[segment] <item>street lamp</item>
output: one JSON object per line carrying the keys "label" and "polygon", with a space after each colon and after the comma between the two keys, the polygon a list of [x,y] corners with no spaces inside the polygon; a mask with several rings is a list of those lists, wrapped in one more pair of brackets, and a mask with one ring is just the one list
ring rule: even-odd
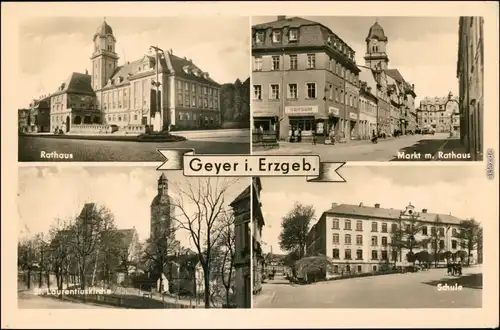
{"label": "street lamp", "polygon": [[[159,131],[163,131],[163,108],[162,103],[160,99],[160,92],[159,90],[161,83],[159,80],[159,70],[161,54],[164,54],[164,51],[160,48],[156,46],[150,46],[150,50],[152,50],[155,52],[156,70],[156,80],[153,84],[156,88],[156,101],[155,118],[156,120],[159,116],[160,121],[159,126]],[[170,126],[169,124],[166,129],[169,130]]]}

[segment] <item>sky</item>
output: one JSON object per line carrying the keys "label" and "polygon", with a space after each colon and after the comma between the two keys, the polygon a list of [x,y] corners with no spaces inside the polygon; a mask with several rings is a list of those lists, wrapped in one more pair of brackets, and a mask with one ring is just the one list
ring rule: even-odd
{"label": "sky", "polygon": [[266,224],[263,230],[264,249],[266,253],[271,251],[271,245],[273,253],[285,253],[279,249],[278,238],[281,228],[281,220],[293,207],[296,201],[306,205],[312,205],[315,209],[315,218],[310,225],[317,221],[323,212],[331,208],[332,203],[357,205],[362,202],[365,206],[372,206],[378,202],[382,208],[403,209],[410,203],[420,210],[426,208],[429,213],[451,214],[459,218],[464,219],[473,217],[480,222],[485,222],[491,215],[491,207],[484,204],[488,202],[485,194],[479,193],[484,191],[481,187],[481,182],[487,184],[484,172],[469,166],[379,166],[370,167],[350,166],[346,165],[337,172],[346,179],[347,183],[309,183],[303,178],[261,178],[263,188],[261,192],[261,200],[264,219]]}
{"label": "sky", "polygon": [[[357,65],[365,65],[364,57],[366,49],[365,39],[371,26],[377,20],[382,27],[388,39],[387,52],[389,59],[388,69],[398,69],[408,83],[415,84],[415,91],[417,95],[416,107],[425,96],[434,97],[446,97],[450,91],[456,96],[458,92],[458,80],[456,76],[456,70],[458,51],[458,17],[381,17],[359,16],[355,17],[343,16],[300,16],[306,19],[321,23],[329,28],[343,40],[356,52],[355,57]],[[252,17],[252,25],[276,20],[276,16],[272,17]]]}
{"label": "sky", "polygon": [[[86,202],[93,202],[107,207],[114,215],[117,228],[126,229],[135,227],[141,241],[149,237],[150,223],[150,208],[151,202],[157,193],[157,181],[161,174],[155,167],[92,167],[69,167],[25,167],[19,168],[18,206],[19,222],[19,233],[21,237],[30,236],[40,232],[46,233],[57,218],[64,220],[78,215]],[[187,178],[182,175],[182,171],[166,171],[165,173],[169,182],[170,195],[175,201],[178,197],[178,187],[186,189],[185,185],[188,179],[196,185],[198,178]],[[224,204],[228,210],[229,204],[251,183],[246,179],[239,179],[232,184],[224,196]],[[177,238],[185,248],[195,249],[190,242],[188,233],[182,229],[175,234]],[[210,182],[214,188],[217,180],[212,178]],[[219,188],[224,182],[222,177],[219,182]],[[185,207],[192,211],[193,205]],[[200,178],[204,183],[208,179]]]}
{"label": "sky", "polygon": [[[221,84],[233,82],[238,78],[243,80],[249,77],[249,63],[250,59],[249,44],[249,17],[202,16],[177,17],[106,17],[106,21],[112,28],[117,41],[116,50],[120,58],[119,65],[139,59],[148,52],[151,45],[156,45],[165,50],[172,49],[175,55],[192,59],[193,63],[210,74],[211,78]],[[91,69],[91,56],[93,49],[92,37],[103,20],[103,17],[40,17],[25,19],[20,26],[20,47],[19,51],[20,73],[19,81],[22,85],[23,92],[19,96],[19,108],[27,107],[32,98],[40,95],[56,92],[57,86],[73,72],[84,72]]]}

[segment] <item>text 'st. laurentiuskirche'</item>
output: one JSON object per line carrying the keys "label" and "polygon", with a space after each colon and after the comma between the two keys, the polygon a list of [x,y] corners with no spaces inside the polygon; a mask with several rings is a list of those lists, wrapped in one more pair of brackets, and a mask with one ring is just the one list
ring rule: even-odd
{"label": "text 'st. laurentiuskirche'", "polygon": [[175,235],[174,231],[175,225],[174,204],[172,199],[168,193],[168,180],[163,172],[158,180],[157,195],[153,199],[151,205],[151,238],[159,237],[163,236],[163,237],[167,236],[173,239]]}

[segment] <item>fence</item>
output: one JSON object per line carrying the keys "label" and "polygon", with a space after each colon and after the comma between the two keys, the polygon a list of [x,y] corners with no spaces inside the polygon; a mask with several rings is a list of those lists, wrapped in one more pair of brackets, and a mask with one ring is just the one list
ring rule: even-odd
{"label": "fence", "polygon": [[115,130],[112,125],[94,124],[81,124],[77,125],[72,125],[70,129],[71,133],[90,134],[110,134],[115,131]]}
{"label": "fence", "polygon": [[263,131],[256,129],[255,128],[252,132],[252,142],[254,146],[270,147],[274,147],[278,145],[277,134],[277,132],[272,130]]}

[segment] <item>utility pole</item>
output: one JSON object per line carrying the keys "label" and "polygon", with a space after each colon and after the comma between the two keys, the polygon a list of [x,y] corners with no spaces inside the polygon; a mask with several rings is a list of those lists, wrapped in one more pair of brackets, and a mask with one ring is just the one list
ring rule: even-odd
{"label": "utility pole", "polygon": [[[160,89],[161,84],[159,80],[159,69],[161,56],[160,55],[162,52],[164,55],[164,51],[160,48],[156,46],[150,46],[150,50],[151,49],[155,51],[155,55],[156,65],[155,63],[156,71],[156,82],[155,80],[154,85],[156,88],[156,97],[155,116],[154,114],[155,119],[159,118],[159,127],[158,131],[163,131],[163,108],[160,97]],[[169,130],[169,124],[166,129]]]}

